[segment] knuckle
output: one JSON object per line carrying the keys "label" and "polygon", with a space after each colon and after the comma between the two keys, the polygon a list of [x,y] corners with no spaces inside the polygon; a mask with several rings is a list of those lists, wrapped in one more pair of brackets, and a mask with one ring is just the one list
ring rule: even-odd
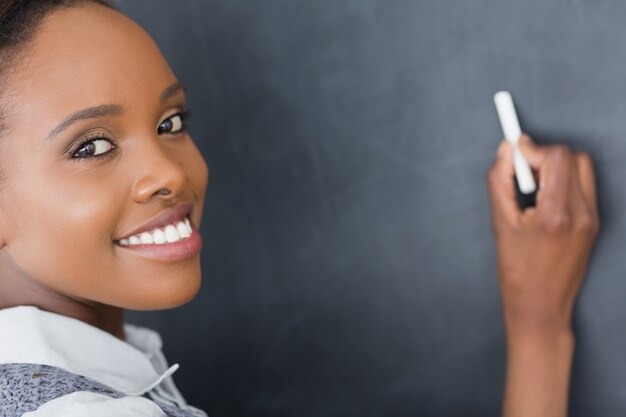
{"label": "knuckle", "polygon": [[560,212],[558,213],[553,213],[548,215],[544,215],[541,219],[541,222],[545,230],[549,232],[556,233],[565,232],[570,230],[572,225],[571,217],[568,213],[564,212]]}
{"label": "knuckle", "polygon": [[592,233],[596,231],[598,227],[598,223],[594,216],[589,213],[584,214],[578,217],[575,225],[577,230],[586,233]]}
{"label": "knuckle", "polygon": [[593,223],[591,231],[595,235],[599,234],[599,233],[601,229],[601,223],[598,217],[597,216],[593,216],[592,219],[593,219]]}
{"label": "knuckle", "polygon": [[549,154],[552,159],[561,161],[562,160],[566,160],[570,157],[572,152],[568,146],[564,144],[555,144],[557,145],[552,145],[550,148]]}

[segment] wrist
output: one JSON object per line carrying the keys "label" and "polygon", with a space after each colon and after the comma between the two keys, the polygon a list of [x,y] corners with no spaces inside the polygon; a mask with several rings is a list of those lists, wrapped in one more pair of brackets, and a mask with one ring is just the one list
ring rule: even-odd
{"label": "wrist", "polygon": [[565,340],[569,338],[573,339],[572,318],[572,308],[553,309],[537,308],[528,309],[512,308],[504,305],[504,322],[507,338],[517,338],[537,340],[545,340],[556,339]]}
{"label": "wrist", "polygon": [[564,325],[535,327],[537,326],[528,327],[507,328],[506,334],[507,350],[509,353],[515,355],[520,354],[524,357],[524,352],[537,354],[558,356],[564,358],[572,358],[575,346],[575,336],[569,324]]}

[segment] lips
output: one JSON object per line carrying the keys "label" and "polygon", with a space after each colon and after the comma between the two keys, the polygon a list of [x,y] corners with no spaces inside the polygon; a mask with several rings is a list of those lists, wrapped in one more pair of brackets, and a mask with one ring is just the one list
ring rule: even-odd
{"label": "lips", "polygon": [[143,232],[147,232],[157,228],[183,220],[192,210],[194,206],[194,204],[190,202],[186,203],[182,203],[156,216],[152,219],[123,236],[115,240],[116,244],[120,240]]}

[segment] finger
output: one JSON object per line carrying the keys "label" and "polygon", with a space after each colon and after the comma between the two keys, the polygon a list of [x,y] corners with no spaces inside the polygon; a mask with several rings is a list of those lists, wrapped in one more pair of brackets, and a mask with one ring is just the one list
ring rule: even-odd
{"label": "finger", "polygon": [[545,146],[546,150],[546,156],[539,168],[540,186],[537,196],[537,204],[538,208],[544,215],[551,216],[567,213],[570,205],[571,185],[571,180],[573,176],[577,175],[576,171],[573,167],[572,162],[573,157],[568,148],[564,145],[553,145],[551,146]]}
{"label": "finger", "polygon": [[545,215],[554,215],[554,213],[563,213],[567,211],[569,202],[568,197],[570,193],[570,179],[572,175],[577,175],[575,170],[572,169],[572,153],[567,146],[562,144],[545,146],[535,144],[528,135],[523,134],[518,142],[519,148],[531,167],[537,170],[539,179],[538,190],[536,198],[537,204],[537,209],[541,211]]}
{"label": "finger", "polygon": [[538,188],[542,188],[543,184],[540,181],[541,177],[540,173],[541,167],[544,164],[549,152],[549,146],[538,145],[526,134],[522,134],[518,142],[518,148],[530,166],[532,172]]}
{"label": "finger", "polygon": [[518,218],[521,213],[516,200],[515,186],[514,181],[513,149],[508,140],[504,139],[500,142],[497,155],[489,171],[489,194],[495,217],[503,218],[508,224],[515,224]]}
{"label": "finger", "polygon": [[576,155],[579,181],[582,192],[586,202],[596,219],[598,215],[597,200],[596,183],[592,159],[591,156],[583,152],[577,152]]}
{"label": "finger", "polygon": [[570,181],[570,206],[572,211],[573,219],[577,219],[588,216],[592,213],[592,211],[589,205],[586,201],[586,197],[582,188],[582,186],[579,180],[579,163],[578,152],[573,152],[573,156],[571,159],[571,171],[573,174]]}
{"label": "finger", "polygon": [[528,162],[531,167],[537,169],[541,166],[547,156],[547,146],[538,145],[526,134],[522,134],[518,142],[518,146],[524,157]]}

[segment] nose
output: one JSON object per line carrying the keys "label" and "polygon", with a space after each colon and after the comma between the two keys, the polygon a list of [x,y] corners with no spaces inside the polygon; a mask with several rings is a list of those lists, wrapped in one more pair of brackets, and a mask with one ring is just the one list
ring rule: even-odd
{"label": "nose", "polygon": [[188,175],[184,166],[181,161],[176,158],[176,153],[170,152],[160,143],[158,137],[156,141],[150,140],[148,145],[141,147],[141,160],[135,159],[134,167],[139,170],[139,174],[133,184],[132,191],[134,198],[137,202],[145,203],[149,202],[154,198],[175,199],[183,191],[188,180]]}

